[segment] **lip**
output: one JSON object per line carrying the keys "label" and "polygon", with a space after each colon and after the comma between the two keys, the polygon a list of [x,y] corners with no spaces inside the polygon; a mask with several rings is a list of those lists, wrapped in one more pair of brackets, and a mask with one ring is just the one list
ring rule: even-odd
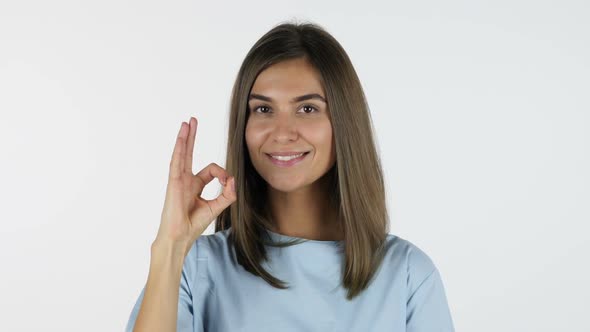
{"label": "lip", "polygon": [[297,155],[303,153],[310,152],[308,151],[289,151],[285,152],[274,152],[268,153],[268,154],[276,156],[286,156]]}
{"label": "lip", "polygon": [[[300,157],[291,160],[285,161],[278,160],[274,158],[269,154],[266,154],[270,161],[275,165],[281,167],[290,167],[296,164],[297,164],[306,158],[309,153],[309,151],[305,152],[303,152],[304,154]],[[298,153],[286,153],[286,155],[291,155],[296,154]],[[275,154],[275,153],[272,154],[277,155],[282,155],[279,153]]]}

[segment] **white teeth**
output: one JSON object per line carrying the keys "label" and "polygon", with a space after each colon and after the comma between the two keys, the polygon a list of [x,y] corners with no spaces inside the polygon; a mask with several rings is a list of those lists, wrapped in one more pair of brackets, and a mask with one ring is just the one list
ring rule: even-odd
{"label": "white teeth", "polygon": [[288,161],[299,157],[303,155],[305,153],[301,153],[301,154],[289,156],[273,156],[271,155],[272,158],[283,161]]}

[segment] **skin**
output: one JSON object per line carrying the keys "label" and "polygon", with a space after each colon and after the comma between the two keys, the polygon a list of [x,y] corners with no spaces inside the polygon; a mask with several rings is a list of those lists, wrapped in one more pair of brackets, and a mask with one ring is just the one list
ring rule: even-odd
{"label": "skin", "polygon": [[[315,240],[343,240],[342,232],[335,218],[336,210],[328,204],[328,194],[321,178],[335,163],[335,150],[329,113],[327,105],[319,100],[313,99],[296,102],[290,102],[295,97],[316,92],[325,99],[325,94],[317,73],[310,64],[300,59],[274,64],[259,75],[250,93],[272,97],[271,103],[253,99],[249,101],[250,112],[257,109],[263,113],[251,113],[246,128],[246,140],[249,154],[256,170],[267,181],[269,188],[269,201],[275,226],[272,230],[282,234]],[[192,171],[193,152],[198,120],[192,117],[188,123],[183,122],[177,137],[171,162],[167,190],[158,233],[152,245],[150,267],[143,300],[135,324],[134,331],[176,331],[180,279],[184,260],[192,244],[221,212],[236,200],[235,179],[224,169],[213,162],[194,175]],[[311,151],[302,162],[289,168],[279,167],[273,164],[265,153],[278,151]],[[207,200],[200,197],[204,186],[211,182],[216,177],[224,186],[223,192],[215,199]]]}
{"label": "skin", "polygon": [[[259,74],[251,90],[248,106],[250,114],[246,127],[245,137],[248,151],[254,167],[267,182],[269,191],[269,202],[274,224],[273,231],[281,234],[315,240],[343,240],[343,234],[335,217],[337,210],[327,202],[329,195],[321,178],[336,163],[336,156],[328,104],[317,98],[293,102],[294,97],[316,93],[325,99],[325,92],[321,84],[319,73],[306,59],[301,58],[280,62],[271,66]],[[310,151],[304,160],[293,166],[287,168],[274,165],[267,154],[279,151]],[[252,96],[259,95],[269,97],[273,101],[264,101]]]}
{"label": "skin", "polygon": [[[213,162],[194,175],[192,169],[194,144],[197,128],[197,119],[191,117],[189,123],[182,122],[176,141],[170,166],[167,189],[158,233],[151,247],[150,267],[143,300],[134,327],[134,331],[176,331],[178,305],[180,281],[184,260],[193,243],[219,214],[236,200],[235,185],[235,178],[229,175],[226,170]],[[204,187],[215,178],[223,184],[223,191],[216,199],[208,200],[201,197]]]}

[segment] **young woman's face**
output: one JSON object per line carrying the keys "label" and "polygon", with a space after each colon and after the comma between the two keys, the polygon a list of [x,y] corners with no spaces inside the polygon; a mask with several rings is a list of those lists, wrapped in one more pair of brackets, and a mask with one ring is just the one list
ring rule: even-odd
{"label": "young woman's face", "polygon": [[[331,123],[325,98],[325,93],[319,79],[319,74],[304,58],[285,61],[272,65],[260,73],[255,81],[250,94],[248,104],[249,117],[246,126],[245,138],[249,154],[254,167],[270,186],[279,191],[291,192],[311,184],[321,177],[334,165],[336,158]],[[276,160],[270,156],[278,153],[297,154],[305,152],[302,157],[289,161]]]}

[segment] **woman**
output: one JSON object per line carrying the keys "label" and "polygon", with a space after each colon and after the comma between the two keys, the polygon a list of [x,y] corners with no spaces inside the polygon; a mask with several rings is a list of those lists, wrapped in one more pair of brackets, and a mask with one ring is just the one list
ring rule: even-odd
{"label": "woman", "polygon": [[[248,53],[239,71],[232,93],[226,169],[212,163],[193,176],[192,164],[197,122],[194,118],[182,123],[173,152],[168,186],[159,231],[152,245],[149,275],[129,318],[127,331],[203,331],[454,331],[441,277],[431,259],[412,243],[388,233],[389,227],[382,171],[374,140],[369,110],[359,80],[345,51],[333,37],[317,25],[284,23],[275,27],[263,36]],[[216,199],[207,201],[200,197],[203,187],[216,177],[223,185],[223,191]],[[215,234],[201,235],[215,218]]]}

